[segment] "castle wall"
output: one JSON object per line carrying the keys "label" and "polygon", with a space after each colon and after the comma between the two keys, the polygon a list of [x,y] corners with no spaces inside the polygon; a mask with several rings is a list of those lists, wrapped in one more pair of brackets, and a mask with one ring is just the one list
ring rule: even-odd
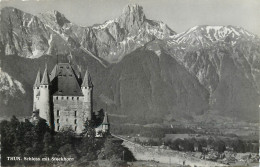
{"label": "castle wall", "polygon": [[86,106],[85,107],[84,96],[53,96],[53,102],[54,126],[55,131],[59,131],[63,129],[70,128],[76,132],[76,133],[80,133],[82,132],[84,128],[84,124],[87,118],[88,114],[89,112],[90,114],[90,107],[88,110]]}

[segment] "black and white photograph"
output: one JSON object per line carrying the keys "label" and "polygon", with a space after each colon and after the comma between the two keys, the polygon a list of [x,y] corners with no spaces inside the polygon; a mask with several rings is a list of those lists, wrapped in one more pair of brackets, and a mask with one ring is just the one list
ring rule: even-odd
{"label": "black and white photograph", "polygon": [[217,167],[221,166],[240,167],[259,167],[260,71],[260,0],[0,0],[0,150],[1,166],[30,167],[183,167]]}

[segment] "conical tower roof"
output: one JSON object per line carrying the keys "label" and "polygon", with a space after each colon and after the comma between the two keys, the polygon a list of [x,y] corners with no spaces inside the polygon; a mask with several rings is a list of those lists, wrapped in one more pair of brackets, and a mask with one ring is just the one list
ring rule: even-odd
{"label": "conical tower roof", "polygon": [[57,75],[57,64],[56,64],[53,69],[51,73],[50,74],[50,81],[52,81]]}
{"label": "conical tower roof", "polygon": [[39,87],[40,85],[40,70],[39,70],[36,77],[35,84],[34,82],[34,87]]}
{"label": "conical tower roof", "polygon": [[78,66],[78,76],[77,76],[79,80],[82,80],[82,75],[81,72],[82,74],[81,67],[82,66]]}
{"label": "conical tower roof", "polygon": [[93,87],[93,86],[90,75],[88,72],[88,69],[85,74],[84,79],[82,85],[82,87]]}
{"label": "conical tower roof", "polygon": [[43,74],[42,81],[41,80],[41,85],[50,85],[50,80],[48,75],[47,66],[46,64],[45,70]]}
{"label": "conical tower roof", "polygon": [[103,125],[106,124],[108,125],[109,124],[108,119],[107,112],[105,112],[104,118],[102,123]]}

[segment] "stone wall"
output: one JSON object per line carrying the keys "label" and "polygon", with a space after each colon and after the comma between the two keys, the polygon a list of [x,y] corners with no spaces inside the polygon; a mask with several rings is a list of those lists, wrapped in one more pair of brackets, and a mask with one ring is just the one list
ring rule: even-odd
{"label": "stone wall", "polygon": [[53,100],[54,122],[55,131],[59,131],[63,129],[70,128],[73,130],[77,133],[81,133],[84,128],[84,124],[86,119],[87,112],[89,112],[90,111],[86,111],[86,106],[84,106],[84,96],[53,96]]}

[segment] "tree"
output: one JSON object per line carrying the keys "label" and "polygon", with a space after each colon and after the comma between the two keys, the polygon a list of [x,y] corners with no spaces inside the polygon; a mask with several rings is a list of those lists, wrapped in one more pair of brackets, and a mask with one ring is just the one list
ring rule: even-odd
{"label": "tree", "polygon": [[98,146],[95,139],[96,133],[94,126],[94,122],[91,120],[86,120],[86,122],[84,124],[84,129],[82,133],[81,134],[82,137],[81,142],[80,149],[81,147],[81,154],[83,157],[84,155],[86,159],[91,160],[98,158],[97,157],[97,150]]}
{"label": "tree", "polygon": [[183,144],[184,150],[187,151],[194,151],[194,143],[188,139],[184,139]]}
{"label": "tree", "polygon": [[84,124],[84,129],[81,135],[88,139],[88,140],[92,142],[92,144],[94,144],[94,140],[96,135],[96,132],[94,126],[94,122],[91,120],[86,120]]}
{"label": "tree", "polygon": [[54,150],[54,146],[53,139],[50,133],[50,132],[47,131],[44,136],[43,142],[44,144],[44,148],[43,150],[44,152],[47,156],[51,156],[55,151]]}
{"label": "tree", "polygon": [[106,138],[103,149],[102,148],[101,155],[103,155],[102,159],[120,159],[122,157],[124,149],[123,148],[121,144],[116,142],[113,142],[110,138]]}
{"label": "tree", "polygon": [[42,119],[40,119],[38,123],[34,126],[32,130],[34,134],[34,141],[37,142],[41,142],[43,139],[44,135],[46,131],[50,131],[50,130],[46,122],[46,120]]}
{"label": "tree", "polygon": [[180,147],[179,146],[181,145],[182,141],[182,139],[179,139],[179,138],[175,140],[170,144],[170,147],[171,149],[180,151]]}
{"label": "tree", "polygon": [[238,139],[238,140],[233,141],[232,146],[235,152],[240,152],[244,153],[245,151],[245,144],[242,140]]}
{"label": "tree", "polygon": [[220,153],[224,152],[226,149],[225,141],[224,143],[222,140],[218,140],[214,142],[214,146],[215,150],[219,152]]}
{"label": "tree", "polygon": [[198,152],[203,152],[202,146],[199,142],[198,145]]}
{"label": "tree", "polygon": [[3,121],[2,121],[0,125],[1,131],[1,162],[3,166],[8,166],[8,165],[12,166],[16,163],[13,161],[8,161],[7,158],[9,156],[15,155],[14,154],[13,137],[10,132],[11,129],[10,122],[9,122],[5,120]]}

